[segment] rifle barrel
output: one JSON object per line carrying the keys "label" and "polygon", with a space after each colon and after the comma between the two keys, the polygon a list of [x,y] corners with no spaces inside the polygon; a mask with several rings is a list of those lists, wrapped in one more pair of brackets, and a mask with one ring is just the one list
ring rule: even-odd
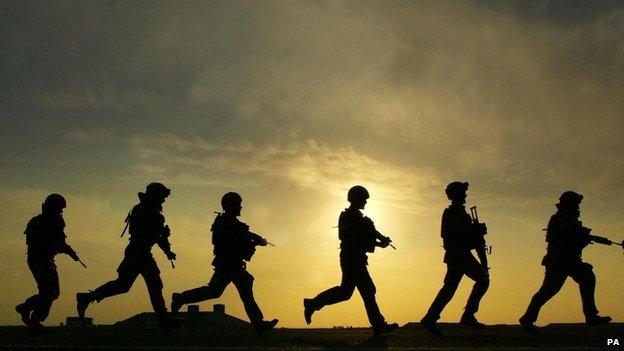
{"label": "rifle barrel", "polygon": [[88,268],[87,267],[79,258],[78,261],[84,268]]}

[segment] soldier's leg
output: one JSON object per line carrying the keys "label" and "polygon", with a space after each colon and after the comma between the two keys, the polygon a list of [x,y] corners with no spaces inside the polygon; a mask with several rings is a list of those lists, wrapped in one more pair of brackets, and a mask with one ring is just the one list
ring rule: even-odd
{"label": "soldier's leg", "polygon": [[166,317],[166,313],[167,311],[162,293],[163,283],[160,276],[160,272],[154,259],[152,258],[144,260],[140,273],[145,281],[149,295],[151,303],[156,314],[161,319]]}
{"label": "soldier's leg", "polygon": [[596,278],[591,265],[587,263],[582,263],[572,270],[570,275],[579,285],[583,308],[583,312],[586,317],[591,317],[597,315],[598,311],[596,307],[594,295],[595,295]]}
{"label": "soldier's leg", "polygon": [[463,272],[460,265],[455,262],[447,263],[447,271],[444,280],[443,286],[438,293],[427,313],[423,319],[436,321],[440,318],[440,314],[445,307],[450,301],[454,295],[463,276]]}
{"label": "soldier's leg", "polygon": [[28,263],[29,268],[34,278],[38,288],[38,292],[26,299],[24,303],[19,307],[21,308],[29,313],[34,310],[37,305],[40,298],[41,286],[42,283],[45,284],[45,269],[41,268],[46,266],[43,263],[33,262],[29,260]]}
{"label": "soldier's leg", "polygon": [[180,303],[180,305],[199,302],[220,297],[229,283],[232,281],[232,275],[231,273],[219,270],[215,270],[215,271],[207,285],[185,291],[178,294],[174,294],[177,303]]}
{"label": "soldier's leg", "polygon": [[124,258],[117,270],[118,274],[117,279],[108,282],[95,289],[94,291],[88,294],[90,299],[99,302],[108,297],[126,293],[129,291],[139,274],[139,268],[135,259],[130,257],[124,257]]}
{"label": "soldier's leg", "polygon": [[56,268],[53,264],[47,264],[36,268],[33,273],[37,282],[39,292],[38,297],[35,299],[31,316],[31,322],[43,322],[47,317],[51,308],[52,302],[58,298],[60,293],[58,274]]}
{"label": "soldier's leg", "polygon": [[325,306],[335,304],[350,299],[356,287],[356,277],[351,271],[343,267],[341,284],[324,291],[319,294],[314,298],[309,300],[309,306],[313,311],[317,311],[321,309]]}
{"label": "soldier's leg", "polygon": [[382,324],[385,322],[385,318],[381,313],[375,298],[376,288],[370,275],[365,266],[363,270],[359,275],[357,281],[356,286],[363,300],[369,321],[372,326],[377,326]]}
{"label": "soldier's leg", "polygon": [[470,256],[466,261],[462,263],[464,274],[475,281],[467,302],[464,313],[467,314],[475,314],[478,310],[480,301],[488,289],[490,283],[489,276],[480,263],[474,257]]}
{"label": "soldier's leg", "polygon": [[237,289],[239,293],[241,299],[244,305],[245,310],[251,322],[255,323],[259,322],[263,320],[263,315],[253,296],[253,283],[254,277],[244,269],[234,277],[233,282]]}
{"label": "soldier's leg", "polygon": [[117,270],[118,274],[117,279],[108,282],[90,292],[80,292],[76,294],[76,306],[78,315],[80,318],[84,318],[87,309],[90,304],[95,301],[99,302],[105,298],[125,293],[129,291],[139,274],[140,268],[139,262],[135,256],[125,256]]}
{"label": "soldier's leg", "polygon": [[567,278],[567,273],[559,268],[547,267],[546,268],[544,280],[540,288],[532,298],[528,307],[525,313],[521,318],[521,321],[530,323],[534,323],[537,319],[539,312],[543,305],[559,292]]}

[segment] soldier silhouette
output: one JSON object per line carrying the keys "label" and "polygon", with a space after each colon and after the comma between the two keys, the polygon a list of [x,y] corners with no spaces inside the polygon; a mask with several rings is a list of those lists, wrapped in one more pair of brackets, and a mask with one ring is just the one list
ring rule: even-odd
{"label": "soldier silhouette", "polygon": [[521,326],[529,333],[537,333],[537,328],[534,324],[543,305],[559,292],[568,276],[572,277],[579,285],[584,315],[587,325],[594,325],[605,324],[611,322],[611,317],[598,315],[594,297],[596,280],[592,265],[582,261],[582,251],[590,242],[590,229],[583,226],[580,220],[580,206],[583,196],[573,191],[566,191],[559,197],[559,203],[556,204],[557,212],[551,216],[546,229],[547,252],[541,263],[545,268],[545,275],[542,285],[532,298],[526,312],[519,320]]}
{"label": "soldier silhouette", "polygon": [[349,190],[347,196],[350,207],[344,210],[340,215],[338,224],[340,244],[340,264],[342,272],[341,284],[325,291],[311,299],[304,299],[304,317],[307,324],[311,324],[313,312],[321,310],[325,306],[349,300],[357,287],[363,300],[367,314],[375,335],[391,332],[398,327],[397,323],[388,324],[381,313],[375,298],[376,288],[367,269],[367,253],[373,253],[376,247],[387,248],[391,242],[389,237],[384,236],[376,230],[372,220],[364,216],[360,210],[364,209],[369,197],[368,191],[362,186],[356,185]]}
{"label": "soldier silhouette", "polygon": [[[443,286],[437,295],[425,316],[421,319],[421,323],[430,333],[440,334],[436,324],[442,311],[454,295],[464,274],[476,282],[469,297],[463,314],[460,320],[461,324],[470,326],[478,329],[485,328],[485,325],[479,322],[474,315],[478,310],[480,301],[489,287],[489,279],[487,258],[484,252],[478,252],[485,249],[485,242],[483,238],[485,228],[483,224],[475,225],[470,216],[465,210],[466,194],[469,184],[465,182],[455,182],[448,184],[445,191],[448,198],[451,202],[450,206],[444,210],[442,217],[441,234],[445,251],[444,262],[448,266]],[[481,263],[471,254],[471,249],[477,249]]]}
{"label": "soldier silhouette", "polygon": [[170,234],[169,227],[165,225],[165,219],[162,213],[162,207],[171,190],[160,183],[154,182],[147,185],[145,193],[138,193],[140,203],[134,206],[127,219],[130,234],[129,243],[125,250],[124,258],[117,270],[118,275],[117,279],[107,282],[93,291],[86,293],[80,293],[76,294],[78,315],[83,319],[87,308],[91,302],[95,301],[99,302],[105,298],[125,293],[129,291],[138,275],[142,275],[147,287],[153,308],[158,318],[160,327],[163,332],[178,327],[183,321],[168,318],[164,299],[162,295],[163,283],[160,277],[160,271],[151,252],[152,245],[156,244],[162,249],[169,260],[176,260],[176,255],[171,250],[168,238]]}
{"label": "soldier silhouette", "polygon": [[49,194],[42,205],[42,213],[32,218],[28,223],[25,231],[27,247],[27,262],[37,284],[38,294],[31,296],[23,303],[19,304],[15,308],[20,315],[23,323],[29,327],[29,331],[36,332],[43,330],[42,322],[47,318],[52,304],[60,295],[59,279],[54,259],[55,255],[59,253],[66,254],[76,261],[79,261],[78,254],[65,242],[66,236],[64,232],[65,224],[62,214],[66,204],[65,198],[59,194]]}
{"label": "soldier silhouette", "polygon": [[214,246],[214,259],[212,263],[214,270],[212,277],[207,285],[179,293],[172,293],[171,309],[175,313],[185,304],[194,303],[220,297],[229,284],[233,283],[238,291],[246,312],[257,333],[262,334],[273,328],[278,323],[277,319],[265,321],[262,313],[253,296],[253,284],[254,278],[246,269],[246,261],[250,261],[255,251],[255,246],[265,246],[269,243],[259,235],[249,231],[249,226],[236,218],[241,215],[242,199],[238,193],[228,192],[221,198],[221,205],[224,212],[217,215],[211,229],[212,233],[212,242]]}

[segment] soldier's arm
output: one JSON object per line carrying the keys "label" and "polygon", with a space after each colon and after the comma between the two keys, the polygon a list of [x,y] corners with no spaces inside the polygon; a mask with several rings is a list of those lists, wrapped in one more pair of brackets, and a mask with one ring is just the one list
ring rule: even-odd
{"label": "soldier's arm", "polygon": [[175,254],[172,252],[170,243],[169,238],[171,234],[169,226],[165,225],[165,221],[164,216],[159,212],[152,220],[152,226],[154,227],[150,228],[151,233],[156,233],[157,237],[156,239],[156,243],[167,256],[170,259],[175,258]]}
{"label": "soldier's arm", "polygon": [[59,227],[55,229],[55,233],[52,235],[55,239],[55,248],[57,253],[66,254],[76,261],[79,259],[77,254],[73,248],[65,241],[67,237],[64,231],[65,223],[61,218],[59,225]]}
{"label": "soldier's arm", "polygon": [[365,217],[367,221],[367,225],[369,225],[369,230],[371,230],[374,234],[377,241],[376,241],[375,245],[384,248],[388,247],[391,241],[390,238],[384,235],[376,229],[373,221],[367,217]]}
{"label": "soldier's arm", "polygon": [[581,222],[577,222],[576,229],[575,227],[576,240],[576,244],[581,248],[583,248],[587,246],[592,242],[591,235],[591,229],[583,226]]}
{"label": "soldier's arm", "polygon": [[388,240],[388,237],[384,236],[382,233],[377,230],[375,226],[373,221],[369,218],[368,217],[364,217],[366,225],[369,227],[368,229],[373,232],[377,240],[379,240],[382,242],[384,242]]}
{"label": "soldier's arm", "polygon": [[171,245],[169,240],[170,232],[169,228],[168,226],[164,226],[161,230],[161,234],[158,239],[156,243],[168,257],[173,253],[171,249]]}
{"label": "soldier's arm", "polygon": [[249,231],[249,234],[252,242],[256,245],[262,246],[266,246],[268,243],[266,239],[265,239],[261,236],[255,233]]}

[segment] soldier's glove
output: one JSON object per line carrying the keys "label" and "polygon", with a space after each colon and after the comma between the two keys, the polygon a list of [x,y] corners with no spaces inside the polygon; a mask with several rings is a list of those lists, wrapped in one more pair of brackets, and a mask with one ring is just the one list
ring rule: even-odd
{"label": "soldier's glove", "polygon": [[176,256],[177,257],[175,253],[171,251],[169,251],[165,253],[168,260],[176,260]]}
{"label": "soldier's glove", "polygon": [[266,239],[262,238],[259,241],[258,239],[257,245],[262,246],[266,246],[268,245],[268,241]]}

